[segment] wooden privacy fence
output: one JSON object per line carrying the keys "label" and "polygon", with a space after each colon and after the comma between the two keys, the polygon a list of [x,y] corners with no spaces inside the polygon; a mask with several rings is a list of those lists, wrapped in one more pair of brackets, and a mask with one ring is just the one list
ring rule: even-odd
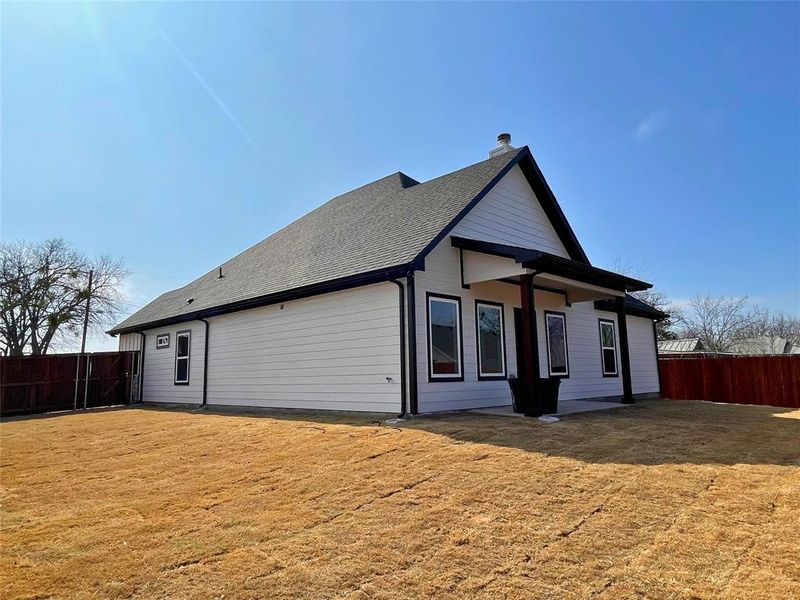
{"label": "wooden privacy fence", "polygon": [[766,405],[783,407],[800,408],[800,355],[748,356],[717,356],[707,357],[675,358],[659,358],[662,396],[671,399],[705,400],[730,403]]}
{"label": "wooden privacy fence", "polygon": [[105,353],[51,355],[12,357],[0,357],[0,416],[7,416],[82,408],[129,404],[132,396],[133,370],[137,357],[135,352],[103,352]]}

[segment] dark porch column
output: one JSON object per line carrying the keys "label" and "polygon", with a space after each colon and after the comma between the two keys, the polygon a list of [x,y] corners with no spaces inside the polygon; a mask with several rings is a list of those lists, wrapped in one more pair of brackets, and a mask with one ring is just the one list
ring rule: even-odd
{"label": "dark porch column", "polygon": [[616,310],[619,333],[621,370],[623,386],[623,403],[633,404],[634,400],[632,390],[630,361],[627,324],[624,302],[624,297],[616,297]]}
{"label": "dark porch column", "polygon": [[533,275],[522,275],[520,286],[522,314],[523,342],[523,350],[524,364],[518,367],[520,378],[529,382],[531,393],[536,399],[539,378],[540,374],[539,369],[538,342],[534,295]]}

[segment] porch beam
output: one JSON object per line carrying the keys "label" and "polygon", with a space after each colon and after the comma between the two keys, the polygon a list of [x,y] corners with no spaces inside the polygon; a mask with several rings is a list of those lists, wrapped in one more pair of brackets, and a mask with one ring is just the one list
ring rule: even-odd
{"label": "porch beam", "polygon": [[634,403],[632,388],[630,360],[626,311],[624,301],[624,297],[616,297],[616,310],[619,334],[621,371],[622,375],[623,391],[623,403],[630,404]]}

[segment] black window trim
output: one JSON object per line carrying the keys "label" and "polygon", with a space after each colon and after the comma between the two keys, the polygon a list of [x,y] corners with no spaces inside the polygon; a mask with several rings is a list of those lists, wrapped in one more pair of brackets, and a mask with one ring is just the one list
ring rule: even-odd
{"label": "black window trim", "polygon": [[[612,378],[619,377],[619,363],[617,351],[617,345],[616,322],[610,319],[598,318],[598,328],[600,348],[601,367],[601,371],[604,378]],[[604,350],[611,349],[603,347],[602,325],[604,324],[610,324],[612,328],[612,336],[614,340],[614,348],[613,346],[614,355],[615,373],[606,373],[604,355]]]}
{"label": "black window trim", "polygon": [[[548,376],[552,378],[566,379],[570,379],[570,365],[568,341],[568,331],[566,323],[566,313],[560,311],[544,310],[544,327],[546,340],[548,371]],[[556,316],[561,318],[564,326],[564,339],[566,366],[566,373],[553,373],[551,363],[550,338],[548,324],[548,315]]]}
{"label": "black window trim", "polygon": [[[170,340],[171,336],[169,332],[165,333],[161,333],[156,335],[155,341],[155,345],[156,349],[168,349],[170,346]],[[159,345],[159,340],[164,337],[166,337],[167,343],[164,345]]]}
{"label": "black window trim", "polygon": [[[451,382],[460,382],[464,381],[463,347],[463,318],[461,300],[460,296],[455,296],[432,292],[426,292],[426,329],[428,361],[428,383]],[[459,340],[458,348],[459,352],[458,363],[460,375],[456,376],[444,376],[440,375],[436,376],[433,373],[430,304],[432,299],[441,299],[455,302],[457,306],[457,328]]]}
{"label": "black window trim", "polygon": [[[190,381],[191,350],[191,330],[183,330],[175,333],[175,341],[176,339],[175,348],[174,371],[174,385],[189,385]],[[179,347],[178,338],[185,334],[188,336],[188,343],[186,360],[187,364],[186,381],[178,381],[177,377],[178,351]]]}
{"label": "black window trim", "polygon": [[[494,381],[507,379],[507,351],[505,329],[504,307],[503,303],[479,299],[475,299],[475,320],[476,342],[476,361],[477,377],[479,381]],[[486,375],[482,374],[480,344],[479,315],[479,305],[499,308],[500,314],[500,329],[501,341],[502,363],[502,373],[498,374],[490,374]]]}

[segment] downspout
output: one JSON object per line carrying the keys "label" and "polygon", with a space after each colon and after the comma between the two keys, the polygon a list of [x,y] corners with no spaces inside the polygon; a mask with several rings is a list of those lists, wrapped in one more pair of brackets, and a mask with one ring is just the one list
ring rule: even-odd
{"label": "downspout", "polygon": [[139,387],[138,391],[139,399],[139,403],[143,403],[144,365],[145,352],[146,344],[146,334],[142,331],[138,332],[141,336],[141,346],[139,364],[139,381],[138,383]]}
{"label": "downspout", "polygon": [[655,354],[657,371],[658,381],[658,396],[660,397],[662,394],[662,382],[660,365],[658,345],[657,328],[657,320],[652,321],[654,343],[655,347]]}
{"label": "downspout", "polygon": [[400,362],[401,384],[401,411],[397,418],[403,418],[406,414],[406,408],[407,404],[406,399],[406,350],[405,321],[405,308],[404,287],[402,283],[395,279],[389,280],[398,286],[400,341]]}
{"label": "downspout", "polygon": [[205,408],[207,405],[208,363],[209,347],[209,322],[205,319],[199,318],[197,319],[205,324],[204,349],[204,359],[203,382],[202,403],[200,408]]}
{"label": "downspout", "polygon": [[408,369],[409,377],[409,412],[413,415],[418,414],[417,364],[416,325],[415,292],[415,286],[414,271],[409,271],[406,279],[408,326]]}

